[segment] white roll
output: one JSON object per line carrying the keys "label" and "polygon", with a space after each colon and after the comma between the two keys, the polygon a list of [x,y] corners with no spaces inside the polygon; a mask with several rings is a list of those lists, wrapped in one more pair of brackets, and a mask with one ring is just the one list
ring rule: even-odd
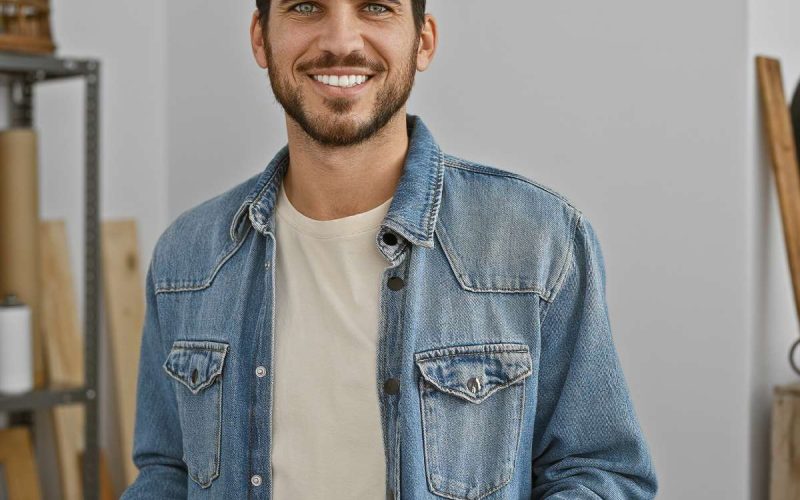
{"label": "white roll", "polygon": [[13,297],[9,296],[2,304],[0,308],[0,392],[7,394],[16,394],[33,390],[33,366],[32,347],[31,314],[29,307],[16,301]]}

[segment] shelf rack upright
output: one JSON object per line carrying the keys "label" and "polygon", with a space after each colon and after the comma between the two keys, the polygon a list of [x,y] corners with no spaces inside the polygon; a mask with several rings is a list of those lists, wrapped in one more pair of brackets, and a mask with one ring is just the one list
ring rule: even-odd
{"label": "shelf rack upright", "polygon": [[100,62],[96,59],[65,58],[48,55],[28,55],[0,51],[0,77],[7,82],[9,91],[8,101],[11,127],[31,127],[33,120],[33,86],[38,82],[59,79],[81,77],[85,78],[85,99],[84,246],[85,250],[84,271],[84,350],[85,378],[83,386],[63,388],[50,387],[16,395],[0,395],[0,411],[29,412],[64,404],[82,403],[85,407],[85,448],[83,466],[83,490],[85,500],[97,500],[99,493],[99,453],[98,390],[99,342],[100,247],[99,230],[99,104]]}

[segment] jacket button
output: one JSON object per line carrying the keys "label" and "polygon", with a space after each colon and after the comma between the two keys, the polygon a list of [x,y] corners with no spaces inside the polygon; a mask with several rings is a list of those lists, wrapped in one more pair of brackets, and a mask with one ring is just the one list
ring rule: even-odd
{"label": "jacket button", "polygon": [[267,372],[266,368],[263,366],[258,366],[255,371],[257,377],[261,378],[265,376]]}
{"label": "jacket button", "polygon": [[385,381],[384,386],[384,390],[387,394],[394,395],[399,393],[400,387],[400,381],[395,378],[390,378]]}
{"label": "jacket button", "polygon": [[261,476],[256,474],[251,477],[251,484],[254,486],[260,486],[262,482],[262,480]]}
{"label": "jacket button", "polygon": [[198,373],[197,369],[194,369],[191,374],[191,381],[193,384],[196,383],[197,379]]}
{"label": "jacket button", "polygon": [[388,245],[396,245],[398,240],[395,234],[390,232],[385,232],[382,236],[382,241]]}
{"label": "jacket button", "polygon": [[396,291],[402,289],[405,285],[404,281],[401,277],[397,276],[393,276],[388,279],[387,284],[390,289]]}

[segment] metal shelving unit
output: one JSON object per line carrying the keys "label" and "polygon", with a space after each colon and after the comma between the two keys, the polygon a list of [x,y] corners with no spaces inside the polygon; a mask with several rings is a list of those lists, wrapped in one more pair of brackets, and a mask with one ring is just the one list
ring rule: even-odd
{"label": "metal shelving unit", "polygon": [[100,62],[95,59],[64,58],[46,55],[19,55],[6,52],[0,54],[0,78],[7,83],[9,90],[9,110],[11,117],[11,125],[17,127],[31,127],[33,119],[33,104],[32,88],[38,82],[59,79],[85,77],[85,210],[84,313],[85,385],[81,387],[50,387],[12,396],[0,395],[0,411],[30,412],[63,404],[81,403],[85,405],[85,438],[86,448],[84,456],[83,479],[84,499],[97,500],[99,493],[98,442],[99,438],[98,412],[99,322],[100,265],[99,256],[99,174],[98,170],[99,142],[99,81]]}

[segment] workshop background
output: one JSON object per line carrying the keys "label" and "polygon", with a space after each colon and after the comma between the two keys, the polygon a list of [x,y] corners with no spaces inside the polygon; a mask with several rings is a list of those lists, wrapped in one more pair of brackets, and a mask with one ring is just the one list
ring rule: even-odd
{"label": "workshop background", "polygon": [[[762,127],[754,58],[763,54],[782,60],[785,89],[795,89],[800,72],[800,3],[792,0],[723,0],[655,2],[529,2],[521,0],[498,2],[428,0],[428,11],[438,19],[440,43],[430,70],[418,74],[407,111],[421,116],[446,152],[520,173],[563,194],[590,217],[602,243],[607,271],[607,294],[612,330],[637,413],[651,449],[663,499],[765,499],[769,488],[770,420],[773,386],[798,380],[788,363],[788,347],[799,336],[775,187]],[[183,211],[259,172],[286,141],[283,111],[275,101],[265,73],[253,61],[247,32],[255,2],[55,0],[51,2],[53,35],[60,55],[97,58],[102,64],[100,151],[101,218],[130,217],[137,221],[142,271],[161,232]],[[82,109],[80,82],[63,82],[37,88],[34,122],[38,131],[41,217],[66,218],[79,314],[83,314]],[[101,336],[101,440],[117,495],[124,487],[118,418],[113,403],[107,340]],[[60,498],[55,452],[46,446],[36,446],[44,498]]]}

